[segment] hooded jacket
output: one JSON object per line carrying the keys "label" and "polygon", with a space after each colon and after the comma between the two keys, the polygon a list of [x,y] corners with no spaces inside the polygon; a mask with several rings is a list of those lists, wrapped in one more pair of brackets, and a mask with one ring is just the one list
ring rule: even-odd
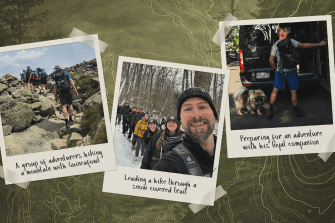
{"label": "hooded jacket", "polygon": [[[182,139],[183,143],[189,150],[193,155],[198,162],[204,175],[208,176],[212,176],[214,162],[215,152],[213,157],[205,150],[201,147],[199,143],[195,142],[189,135],[185,133]],[[153,169],[159,171],[177,173],[184,174],[188,174],[188,170],[181,157],[174,151],[170,151],[160,159]],[[217,138],[214,134],[214,140],[215,146]]]}
{"label": "hooded jacket", "polygon": [[144,118],[137,122],[134,132],[134,135],[137,135],[139,137],[143,137],[144,132],[147,130],[147,125],[148,123]]}

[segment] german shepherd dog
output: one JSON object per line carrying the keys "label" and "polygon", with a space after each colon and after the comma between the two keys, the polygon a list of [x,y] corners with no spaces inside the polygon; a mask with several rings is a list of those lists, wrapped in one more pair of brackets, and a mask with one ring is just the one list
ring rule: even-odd
{"label": "german shepherd dog", "polygon": [[237,115],[242,115],[241,110],[241,109],[246,108],[248,108],[246,109],[254,115],[256,110],[258,115],[262,115],[261,110],[267,97],[266,97],[265,93],[261,90],[249,90],[244,87],[242,87],[240,88],[234,92],[233,97],[237,111]]}

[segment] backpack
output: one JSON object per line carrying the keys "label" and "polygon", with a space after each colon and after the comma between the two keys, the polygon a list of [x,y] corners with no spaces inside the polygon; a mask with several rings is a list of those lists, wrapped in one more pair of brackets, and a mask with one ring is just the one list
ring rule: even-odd
{"label": "backpack", "polygon": [[41,69],[38,73],[41,78],[45,79],[46,77],[46,73],[44,69]]}
{"label": "backpack", "polygon": [[200,166],[198,162],[193,155],[189,150],[184,144],[183,141],[182,136],[177,136],[179,137],[170,137],[165,140],[163,140],[163,143],[161,147],[161,158],[171,151],[174,151],[183,161],[187,169],[189,175],[212,177],[210,176],[204,175]]}
{"label": "backpack", "polygon": [[299,55],[297,51],[293,45],[292,45],[290,37],[282,40],[277,43],[278,50],[280,54],[280,58],[282,58],[282,67],[287,69],[296,67],[296,65],[300,63],[300,60]]}
{"label": "backpack", "polygon": [[57,89],[60,93],[63,93],[71,90],[71,85],[65,73],[65,72],[62,71],[62,72],[54,74],[54,79]]}

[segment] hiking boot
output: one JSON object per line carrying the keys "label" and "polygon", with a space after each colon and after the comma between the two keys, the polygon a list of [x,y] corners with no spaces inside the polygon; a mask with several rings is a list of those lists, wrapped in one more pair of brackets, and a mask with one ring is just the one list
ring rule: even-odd
{"label": "hiking boot", "polygon": [[68,122],[67,121],[65,125],[68,130],[70,127],[70,123]]}
{"label": "hiking boot", "polygon": [[273,109],[269,109],[267,113],[267,117],[270,118],[274,117],[273,116]]}
{"label": "hiking boot", "polygon": [[294,118],[303,116],[302,115],[302,114],[297,107],[295,110],[294,108],[293,117]]}
{"label": "hiking boot", "polygon": [[47,97],[47,94],[43,94],[44,97]]}
{"label": "hiking boot", "polygon": [[71,125],[74,124],[74,121],[72,119],[67,122]]}

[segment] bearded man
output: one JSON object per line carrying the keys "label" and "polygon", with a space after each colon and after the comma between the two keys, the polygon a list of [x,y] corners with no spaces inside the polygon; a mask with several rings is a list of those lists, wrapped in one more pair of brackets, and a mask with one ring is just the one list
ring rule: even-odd
{"label": "bearded man", "polygon": [[181,138],[181,142],[162,157],[153,170],[176,173],[210,177],[212,176],[214,161],[216,142],[217,138],[213,133],[215,122],[218,117],[218,115],[211,97],[204,89],[198,88],[189,88],[182,92],[178,99],[177,106],[177,119],[181,123],[185,133]]}

